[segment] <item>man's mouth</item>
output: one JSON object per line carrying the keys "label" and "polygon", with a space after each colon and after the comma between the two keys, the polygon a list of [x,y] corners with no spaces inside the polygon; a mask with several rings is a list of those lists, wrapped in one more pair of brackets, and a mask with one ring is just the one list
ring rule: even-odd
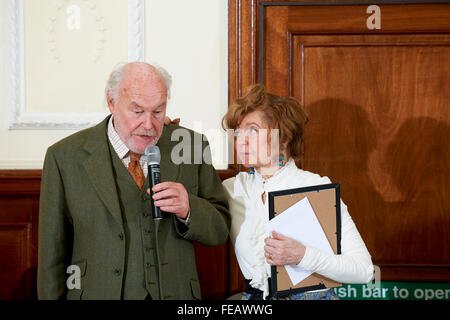
{"label": "man's mouth", "polygon": [[142,139],[146,139],[147,140],[155,138],[153,137],[155,136],[147,135],[143,135],[135,134],[134,136],[138,137]]}
{"label": "man's mouth", "polygon": [[147,145],[153,143],[153,142],[155,139],[155,137],[154,136],[142,135],[134,135],[135,138],[137,143],[143,144]]}

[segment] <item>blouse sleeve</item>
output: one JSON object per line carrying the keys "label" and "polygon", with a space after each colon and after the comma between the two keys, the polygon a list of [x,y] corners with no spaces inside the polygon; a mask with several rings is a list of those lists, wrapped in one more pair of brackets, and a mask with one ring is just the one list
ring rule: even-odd
{"label": "blouse sleeve", "polygon": [[373,266],[371,257],[349,213],[346,205],[341,200],[341,254],[337,255],[323,252],[307,246],[304,256],[298,265],[303,269],[320,274],[332,280],[344,283],[368,283],[373,278]]}

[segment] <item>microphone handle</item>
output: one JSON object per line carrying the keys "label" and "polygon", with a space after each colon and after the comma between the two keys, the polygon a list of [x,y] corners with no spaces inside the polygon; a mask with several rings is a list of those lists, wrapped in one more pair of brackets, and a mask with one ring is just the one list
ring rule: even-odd
{"label": "microphone handle", "polygon": [[[163,218],[160,208],[154,205],[153,196],[151,200],[152,204],[153,214],[153,219],[155,222],[155,236],[156,256],[156,260],[158,269],[158,277],[159,299],[164,301],[164,297],[162,289],[163,284],[159,251],[158,237],[160,220]],[[149,185],[150,183],[151,196],[155,195],[152,189],[153,186],[160,183],[160,164],[148,164]]]}
{"label": "microphone handle", "polygon": [[[153,190],[152,192],[152,187],[157,184],[161,183],[160,174],[160,168],[159,164],[150,164],[149,166],[148,164],[148,169],[150,188],[151,196],[155,195],[154,194]],[[155,220],[159,220],[163,218],[162,212],[161,212],[160,208],[154,205],[153,197],[151,199],[153,212],[152,212],[154,221]]]}

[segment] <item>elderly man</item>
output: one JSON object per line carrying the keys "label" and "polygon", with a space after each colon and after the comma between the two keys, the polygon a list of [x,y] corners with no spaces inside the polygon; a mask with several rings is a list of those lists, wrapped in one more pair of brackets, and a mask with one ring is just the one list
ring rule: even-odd
{"label": "elderly man", "polygon": [[[192,163],[173,164],[171,157],[171,150],[177,142],[171,141],[171,132],[180,127],[174,124],[164,126],[169,81],[164,70],[145,63],[130,63],[112,71],[106,89],[106,98],[111,115],[96,126],[76,133],[49,147],[46,154],[42,178],[39,219],[38,298],[46,299],[200,299],[200,292],[194,254],[193,239],[205,245],[218,245],[224,242],[228,235],[229,219],[228,206],[221,183],[209,159],[205,159],[199,164]],[[146,147],[151,145],[158,145],[161,151],[161,183],[154,187],[154,204],[171,216],[160,221],[159,231],[156,236],[148,186],[146,157],[141,157]],[[201,151],[209,147],[203,138],[190,140],[199,142]],[[195,133],[189,130],[192,138]]]}

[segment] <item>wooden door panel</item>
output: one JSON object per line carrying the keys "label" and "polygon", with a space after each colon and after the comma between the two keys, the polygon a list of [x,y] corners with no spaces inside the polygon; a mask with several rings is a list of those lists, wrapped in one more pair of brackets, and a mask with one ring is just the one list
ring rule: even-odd
{"label": "wooden door panel", "polygon": [[[367,20],[372,13],[367,13],[368,4],[352,5],[343,5],[345,1],[339,1],[333,5],[309,5],[295,6],[295,3],[285,6],[288,10],[288,28],[291,33],[302,34],[312,33],[317,34],[321,34],[368,33]],[[380,29],[369,30],[373,33],[419,33],[440,31],[449,32],[448,24],[450,5],[445,3],[432,5],[426,4],[407,4],[403,5],[393,4],[376,4],[380,10],[381,21]],[[268,10],[272,10],[271,6]]]}
{"label": "wooden door panel", "polygon": [[228,289],[228,284],[229,280],[228,273],[228,267],[229,263],[228,260],[230,242],[228,239],[225,243],[219,246],[209,247],[194,241],[197,270],[201,287],[202,298],[205,300],[217,300],[215,299],[223,300],[229,296]]}
{"label": "wooden door panel", "polygon": [[342,184],[342,195],[373,257],[374,262],[382,267],[394,265],[435,266],[448,267],[450,260],[450,238],[445,229],[450,226],[449,192],[450,188],[450,154],[447,142],[450,137],[450,110],[447,106],[450,99],[450,36],[412,36],[371,36],[362,37],[338,36],[322,39],[312,36],[307,38],[295,37],[293,55],[296,59],[291,72],[296,80],[292,94],[302,100],[311,119],[306,132],[307,143],[304,164],[305,169],[326,175]]}
{"label": "wooden door panel", "polygon": [[[445,46],[383,46],[355,46],[309,47],[304,49],[305,68],[304,103],[311,119],[306,136],[307,145],[304,163],[304,169],[318,172],[342,183],[342,193],[376,261],[380,263],[396,261],[404,263],[444,263],[449,260],[448,250],[434,260],[429,256],[434,247],[450,243],[450,239],[443,232],[432,235],[428,243],[416,235],[426,232],[433,220],[439,225],[449,225],[448,203],[441,191],[450,190],[450,184],[444,179],[448,172],[448,147],[443,141],[448,138],[450,109],[444,107],[446,101],[450,101],[450,90],[443,90],[442,84],[450,73],[449,66],[450,48]],[[404,237],[400,240],[410,244],[407,249],[400,246],[382,246],[381,243],[395,243],[400,234]],[[424,196],[422,189],[429,187],[428,198]],[[381,233],[372,233],[373,227],[383,229]],[[411,61],[415,61],[415,69],[408,68]],[[391,228],[397,221],[399,226]]]}
{"label": "wooden door panel", "polygon": [[277,94],[296,96],[305,107],[310,116],[306,131],[305,157],[302,164],[304,169],[326,175],[342,185],[342,196],[377,265],[381,266],[381,275],[383,280],[450,280],[450,238],[445,230],[450,229],[450,178],[448,142],[450,137],[450,4],[381,4],[381,30],[369,30],[366,25],[368,5],[347,5],[343,0],[331,3],[275,2],[266,1],[259,6],[258,36],[260,40],[258,54],[259,68],[256,72],[269,91]]}
{"label": "wooden door panel", "polygon": [[26,224],[9,223],[11,224],[2,223],[0,226],[0,251],[2,255],[2,262],[0,266],[0,295],[0,299],[19,299],[28,298],[30,294],[30,288],[34,286],[30,282],[28,269],[32,268],[32,255],[31,226]]}

